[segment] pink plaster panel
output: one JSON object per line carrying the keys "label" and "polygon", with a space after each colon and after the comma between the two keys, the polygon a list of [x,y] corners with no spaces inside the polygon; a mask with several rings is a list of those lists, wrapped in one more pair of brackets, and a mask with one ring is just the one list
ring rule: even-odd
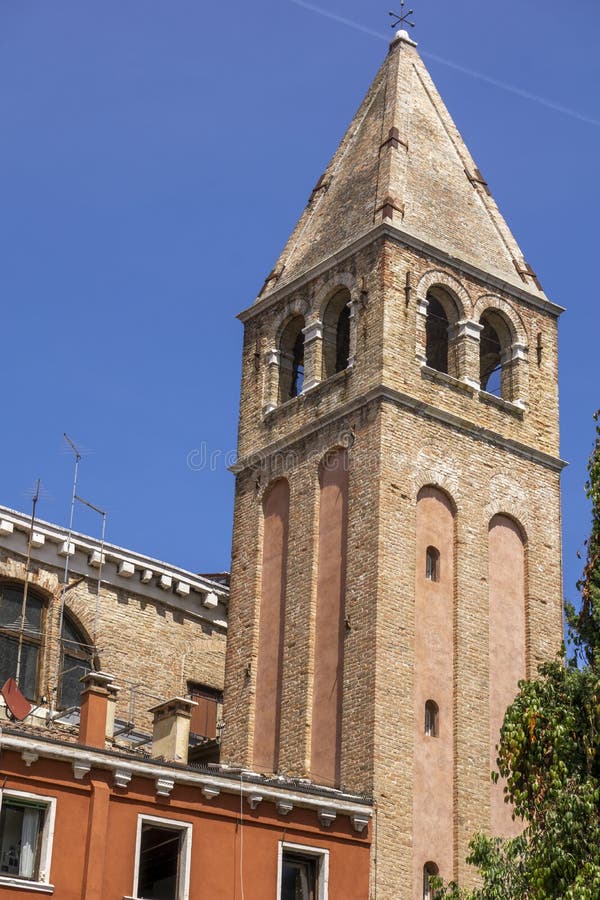
{"label": "pink plaster panel", "polygon": [[[521,531],[514,521],[504,515],[497,515],[490,521],[489,538],[489,561],[490,701],[490,768],[495,771],[500,730],[506,708],[516,696],[519,680],[525,677],[526,671],[525,576],[525,549]],[[518,834],[522,828],[521,824],[512,820],[511,807],[504,803],[503,783],[491,784],[491,830],[494,835],[508,836]]]}
{"label": "pink plaster panel", "polygon": [[[453,674],[454,568],[454,516],[452,504],[445,494],[437,488],[429,486],[422,489],[418,496],[416,514],[415,655],[415,746],[413,811],[414,833],[414,880],[413,895],[416,900],[423,900],[423,866],[428,860],[436,863],[442,876],[447,879],[453,877]],[[425,703],[432,699],[439,707],[437,738],[425,734]],[[430,545],[439,551],[439,576],[437,582],[426,577],[426,552]]]}
{"label": "pink plaster panel", "polygon": [[317,598],[315,633],[315,650],[311,744],[311,775],[317,783],[337,786],[340,776],[341,716],[343,673],[343,626],[346,559],[347,507],[348,495],[348,460],[346,450],[336,450],[329,454],[320,468],[320,486]]}
{"label": "pink plaster panel", "polygon": [[254,745],[254,769],[268,773],[277,771],[278,757],[282,665],[289,512],[289,484],[282,478],[271,487],[265,497],[263,506],[264,518],[262,573],[256,689]]}

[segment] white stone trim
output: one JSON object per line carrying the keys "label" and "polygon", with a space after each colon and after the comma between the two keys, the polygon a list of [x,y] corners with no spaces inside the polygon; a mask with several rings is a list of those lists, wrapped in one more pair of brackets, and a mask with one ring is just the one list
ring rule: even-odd
{"label": "white stone trim", "polygon": [[25,763],[26,767],[30,767],[33,763],[38,761],[39,757],[39,753],[37,750],[29,749],[24,749],[21,754],[21,758]]}
{"label": "white stone trim", "polygon": [[316,320],[308,324],[302,330],[305,337],[305,344],[317,339],[321,340],[323,336],[323,325],[321,321]]}
{"label": "white stone trim", "polygon": [[221,793],[220,788],[213,786],[209,784],[204,784],[201,789],[201,791],[204,797],[209,800],[216,798]]}
{"label": "white stone trim", "polygon": [[[304,793],[287,786],[279,788],[268,784],[261,784],[198,772],[188,769],[159,766],[150,761],[133,759],[126,762],[107,751],[87,750],[76,744],[61,745],[48,743],[4,732],[0,734],[0,748],[20,753],[25,749],[35,749],[41,757],[69,763],[78,770],[90,771],[91,767],[114,773],[126,769],[133,775],[156,780],[162,779],[172,781],[174,785],[182,785],[200,788],[206,797],[205,787],[214,797],[219,792],[246,797],[259,791],[264,801],[276,804],[280,802],[317,812],[322,810],[328,813],[334,812],[338,815],[372,815],[372,808],[368,802],[360,803],[345,797],[342,792],[327,791],[327,795]],[[255,773],[245,772],[249,776]]]}
{"label": "white stone trim", "polygon": [[265,361],[267,366],[273,365],[278,367],[280,362],[281,352],[277,349],[272,349],[267,351],[265,355]]}
{"label": "white stone trim", "polygon": [[318,817],[320,822],[323,827],[329,827],[335,820],[337,814],[335,810],[330,808],[321,808],[318,813]]}
{"label": "white stone trim", "polygon": [[[173,578],[183,578],[192,585],[193,590],[202,592],[213,591],[221,600],[227,602],[229,590],[222,585],[188,571],[153,558],[105,542],[104,546],[105,562],[117,565],[122,561],[130,562],[143,575],[147,572],[151,572],[150,579],[139,579],[148,584],[154,573],[159,571],[169,574]],[[69,529],[36,518],[34,533],[37,537],[37,542],[32,542],[35,547],[46,547],[50,544],[57,546],[55,551],[58,555],[58,546],[66,552],[66,541]],[[31,528],[31,516],[19,511],[0,505],[0,519],[7,521],[13,525],[13,529],[6,537],[15,536],[19,533],[29,535]],[[88,558],[94,550],[100,550],[101,544],[99,539],[77,532],[71,532],[71,551],[83,551]],[[110,581],[105,572],[102,580]],[[43,556],[43,561],[48,562],[47,556]]]}
{"label": "white stone trim", "polygon": [[118,575],[125,578],[129,578],[133,576],[135,569],[134,563],[126,560],[122,560],[119,564],[117,568]]}
{"label": "white stone trim", "polygon": [[351,820],[354,830],[362,834],[368,825],[370,816],[365,815],[351,815]]}
{"label": "white stone trim", "polygon": [[137,822],[135,855],[134,862],[134,874],[132,894],[132,900],[138,898],[139,869],[142,828],[144,823],[149,823],[156,826],[181,831],[182,835],[182,840],[179,864],[177,900],[189,900],[189,893],[191,864],[192,836],[193,828],[192,823],[176,819],[171,819],[139,813]]}
{"label": "white stone trim", "polygon": [[82,780],[91,770],[91,762],[86,758],[75,758],[72,762],[73,773],[76,780]]}
{"label": "white stone trim", "polygon": [[155,779],[155,790],[158,797],[169,797],[174,787],[175,783],[174,779],[170,777],[160,776]]}
{"label": "white stone trim", "polygon": [[132,773],[127,769],[115,769],[113,777],[113,782],[115,787],[121,789],[126,789],[129,785],[131,781],[132,777]]}
{"label": "white stone trim", "polygon": [[477,322],[468,319],[464,319],[457,322],[455,326],[454,325],[456,337],[460,338],[464,337],[468,337],[479,341],[481,332],[483,330],[483,326]]}
{"label": "white stone trim", "polygon": [[278,842],[278,862],[277,885],[277,897],[281,896],[283,865],[283,857],[286,851],[296,855],[318,860],[317,886],[318,890],[317,896],[318,900],[328,900],[329,896],[328,886],[329,878],[329,850],[317,846],[298,844],[283,840]]}

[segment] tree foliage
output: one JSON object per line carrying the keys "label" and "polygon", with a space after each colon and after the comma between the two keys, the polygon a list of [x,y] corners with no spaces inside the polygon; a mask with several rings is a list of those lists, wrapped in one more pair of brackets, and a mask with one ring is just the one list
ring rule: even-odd
{"label": "tree foliage", "polygon": [[592,523],[582,578],[578,584],[581,595],[580,611],[567,605],[566,617],[574,653],[568,661],[562,657],[541,667],[537,679],[519,683],[520,692],[506,713],[502,727],[495,778],[504,777],[506,798],[513,804],[514,814],[525,822],[523,832],[516,838],[503,840],[478,834],[471,843],[468,861],[478,869],[482,885],[474,891],[461,891],[456,884],[445,885],[437,878],[434,883],[434,900],[600,900],[600,438],[599,411],[596,415],[596,438],[588,469],[587,495],[592,506]]}

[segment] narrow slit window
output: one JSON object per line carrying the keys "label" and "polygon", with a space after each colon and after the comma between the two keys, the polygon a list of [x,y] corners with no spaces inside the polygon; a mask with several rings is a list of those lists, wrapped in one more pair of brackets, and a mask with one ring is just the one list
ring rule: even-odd
{"label": "narrow slit window", "polygon": [[439,732],[439,706],[432,700],[428,700],[425,705],[424,734],[431,737],[437,737]]}
{"label": "narrow slit window", "polygon": [[431,884],[431,878],[435,877],[439,875],[439,868],[434,862],[428,861],[423,868],[423,900],[433,900],[433,890]]}
{"label": "narrow slit window", "polygon": [[426,567],[425,571],[426,579],[430,581],[437,582],[440,580],[440,553],[438,549],[432,546],[428,546],[426,553]]}

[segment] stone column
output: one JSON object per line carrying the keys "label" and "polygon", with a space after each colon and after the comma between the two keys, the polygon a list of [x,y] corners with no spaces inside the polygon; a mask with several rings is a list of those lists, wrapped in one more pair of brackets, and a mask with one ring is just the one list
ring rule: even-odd
{"label": "stone column", "polygon": [[266,353],[265,358],[266,369],[265,382],[265,393],[263,409],[263,414],[265,415],[274,410],[278,404],[279,375],[280,369],[280,359],[281,355],[278,350],[272,349]]}
{"label": "stone column", "polygon": [[426,347],[426,323],[428,308],[428,301],[424,298],[419,298],[417,302],[416,315],[416,349],[415,356],[420,366],[424,366],[427,364]]}
{"label": "stone column", "polygon": [[350,335],[349,345],[348,368],[353,368],[355,363],[358,335],[358,312],[360,304],[360,301],[356,299],[352,299],[348,304],[349,312],[349,337]]}
{"label": "stone column", "polygon": [[456,323],[451,330],[450,340],[453,346],[455,365],[454,374],[464,383],[476,390],[480,390],[480,334],[484,326],[470,320],[465,319]]}
{"label": "stone column", "polygon": [[511,346],[504,350],[501,357],[502,367],[502,396],[517,406],[525,408],[528,389],[528,348],[520,342],[514,342]]}
{"label": "stone column", "polygon": [[323,330],[321,321],[315,320],[307,325],[303,330],[304,338],[304,378],[302,394],[314,387],[321,382],[322,377]]}

